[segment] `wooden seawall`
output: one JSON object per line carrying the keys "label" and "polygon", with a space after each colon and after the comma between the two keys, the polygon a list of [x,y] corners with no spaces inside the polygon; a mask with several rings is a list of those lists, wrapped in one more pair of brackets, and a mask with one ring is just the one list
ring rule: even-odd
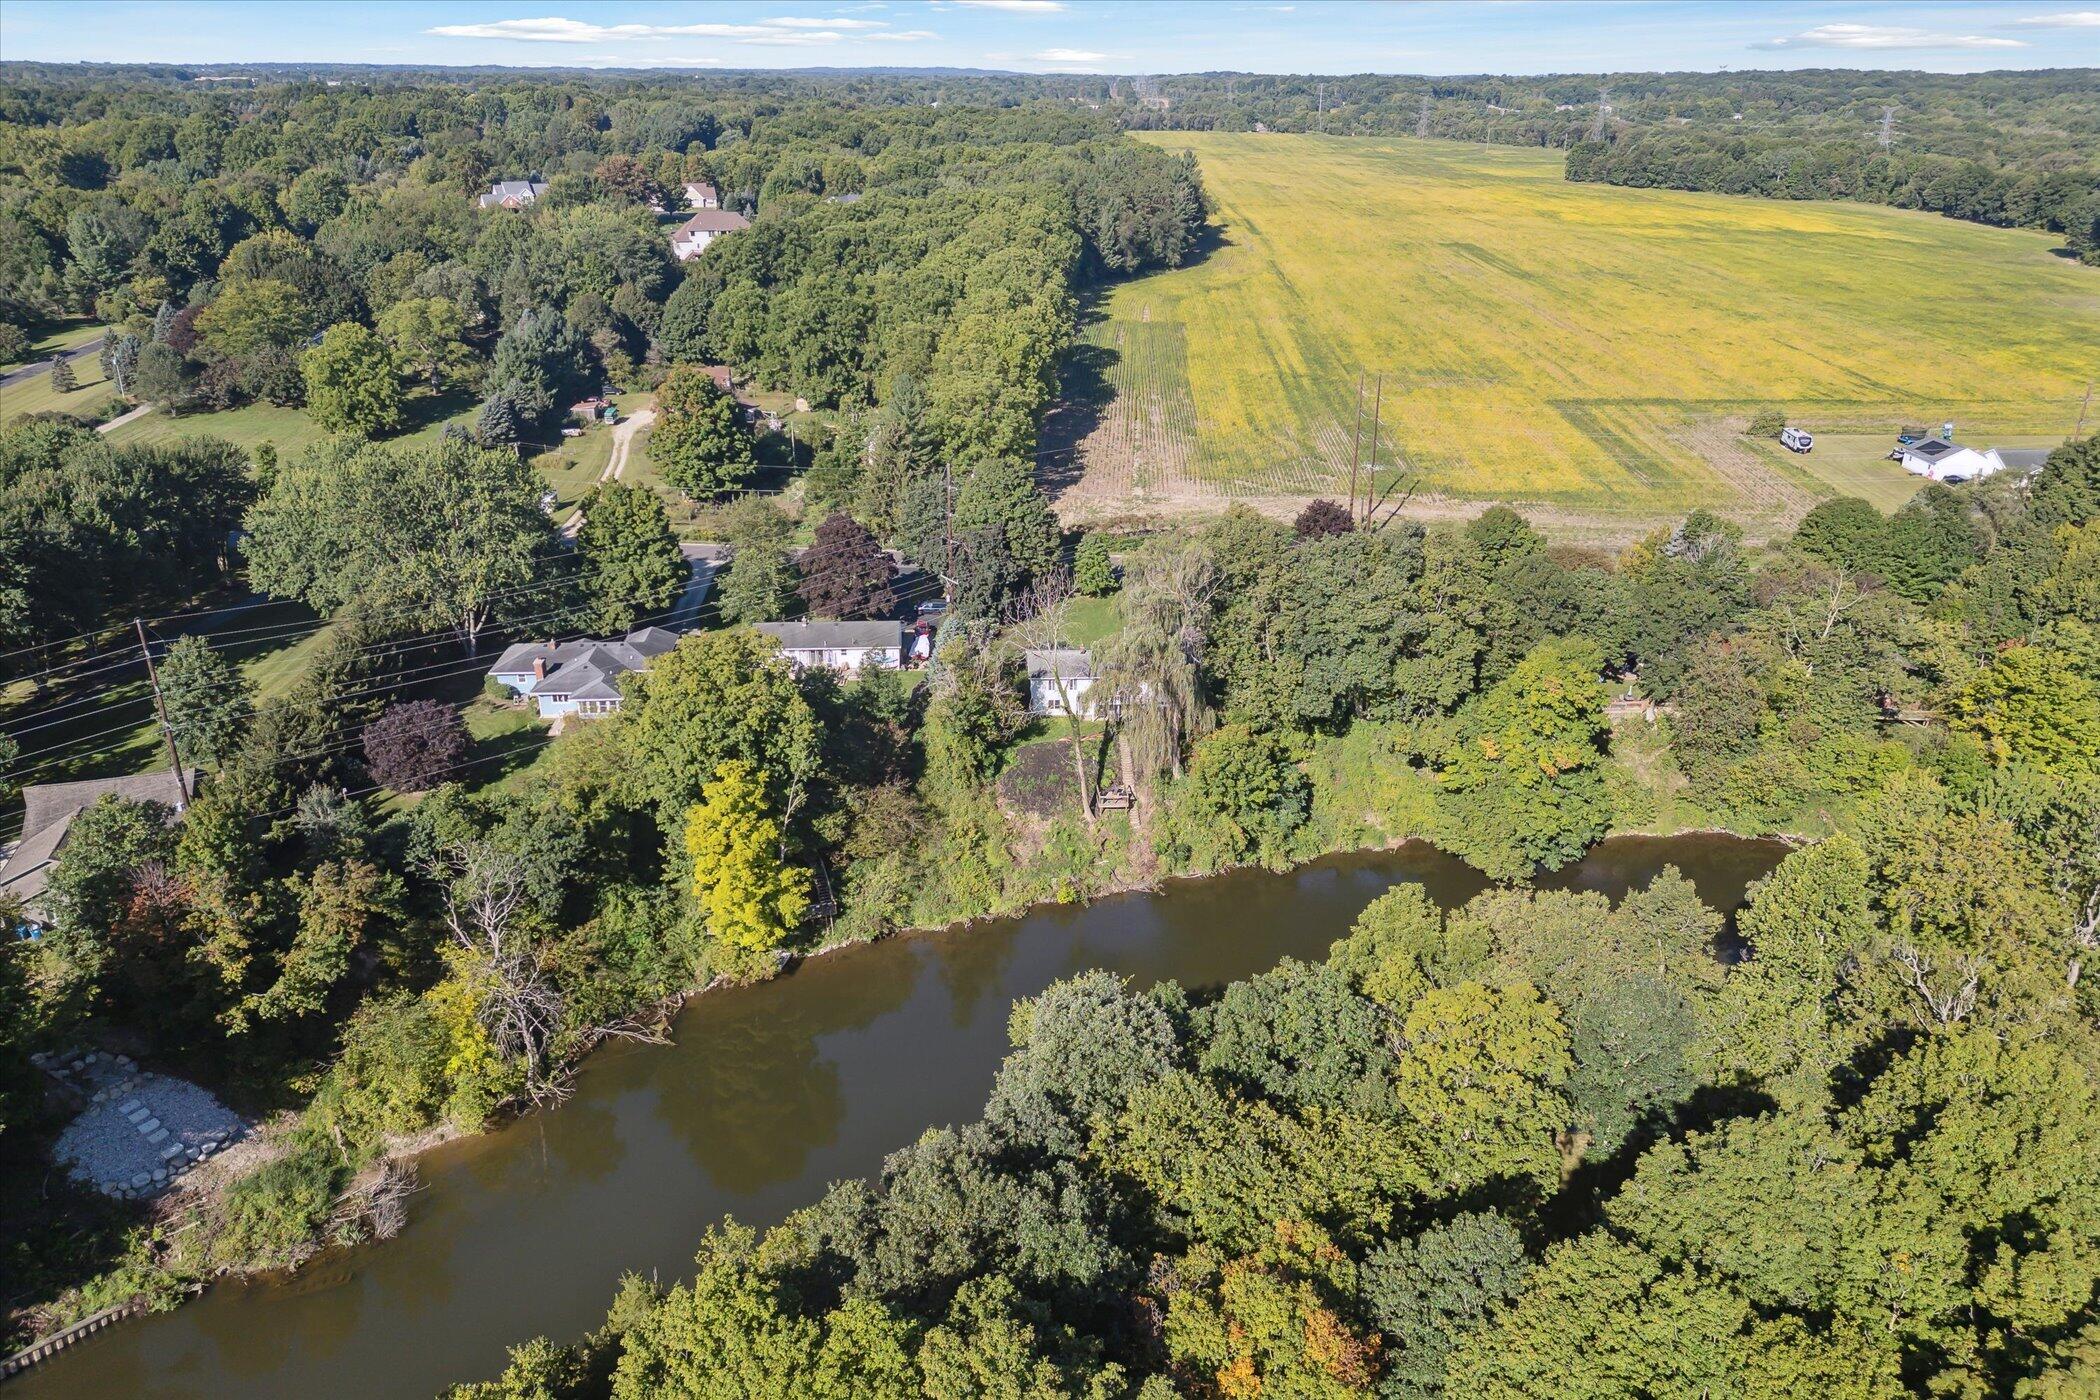
{"label": "wooden seawall", "polygon": [[75,1342],[133,1314],[144,1310],[146,1305],[143,1299],[135,1298],[94,1314],[0,1361],[0,1380],[4,1380],[30,1368],[56,1354]]}

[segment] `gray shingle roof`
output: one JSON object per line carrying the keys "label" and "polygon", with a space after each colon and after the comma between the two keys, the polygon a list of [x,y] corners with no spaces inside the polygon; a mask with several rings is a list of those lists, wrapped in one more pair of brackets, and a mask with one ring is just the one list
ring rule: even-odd
{"label": "gray shingle roof", "polygon": [[2051,448],[1995,448],[1995,452],[2008,469],[2029,471],[2042,467],[2050,454]]}
{"label": "gray shingle roof", "polygon": [[650,626],[629,633],[624,638],[604,640],[585,638],[555,645],[529,642],[509,646],[490,669],[490,676],[532,676],[535,662],[544,662],[548,674],[525,689],[527,695],[564,695],[578,699],[618,699],[617,677],[627,672],[646,669],[650,660],[675,648],[679,635],[665,628]]}
{"label": "gray shingle roof", "polygon": [[[33,785],[23,788],[24,816],[22,834],[0,869],[0,891],[32,905],[45,891],[74,817],[104,796],[113,795],[133,802],[158,802],[174,810],[183,804],[182,789],[173,770],[158,770],[149,773],[57,784]],[[185,781],[194,789],[196,770],[186,772]]]}
{"label": "gray shingle roof", "polygon": [[1048,649],[1028,649],[1023,653],[1028,676],[1032,679],[1038,678],[1067,680],[1090,679],[1095,675],[1090,651],[1076,648],[1052,648]]}
{"label": "gray shingle roof", "polygon": [[895,621],[804,621],[758,623],[756,630],[776,640],[784,650],[829,650],[882,648],[902,649],[903,625]]}
{"label": "gray shingle roof", "polygon": [[546,185],[541,182],[518,180],[508,180],[495,183],[487,193],[480,197],[481,206],[486,207],[500,204],[507,199],[533,200],[545,192]]}

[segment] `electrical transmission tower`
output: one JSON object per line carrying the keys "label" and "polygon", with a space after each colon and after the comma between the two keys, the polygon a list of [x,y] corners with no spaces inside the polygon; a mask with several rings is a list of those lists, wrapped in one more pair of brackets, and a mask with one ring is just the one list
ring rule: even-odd
{"label": "electrical transmission tower", "polygon": [[1422,97],[1416,132],[1417,138],[1426,138],[1429,133],[1429,129],[1431,106],[1431,95],[1425,92]]}
{"label": "electrical transmission tower", "polygon": [[1604,137],[1607,119],[1611,111],[1609,100],[1608,85],[1601,85],[1598,89],[1598,109],[1589,134],[1590,141],[1601,141]]}
{"label": "electrical transmission tower", "polygon": [[1892,104],[1883,107],[1877,144],[1885,151],[1892,147],[1894,135],[1893,122],[1896,109]]}

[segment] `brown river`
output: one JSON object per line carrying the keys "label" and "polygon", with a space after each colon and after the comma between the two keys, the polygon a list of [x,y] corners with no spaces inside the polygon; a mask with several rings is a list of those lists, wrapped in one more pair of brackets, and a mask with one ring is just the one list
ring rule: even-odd
{"label": "brown river", "polygon": [[[7,1384],[7,1400],[65,1397],[428,1397],[453,1381],[492,1377],[510,1344],[540,1333],[568,1340],[597,1325],[624,1270],[681,1278],[704,1227],[730,1213],[761,1228],[817,1198],[831,1181],[874,1173],[883,1157],[929,1127],[976,1118],[1004,1050],[1009,1004],[1077,971],[1104,967],[1145,984],[1170,977],[1200,989],[1263,971],[1285,955],[1317,959],[1369,901],[1394,882],[1419,881],[1443,904],[1461,904],[1486,884],[1473,870],[1424,846],[1328,858],[1286,874],[1249,871],[846,950],[812,961],[773,983],[698,997],[679,1019],[673,1047],[614,1044],[590,1058],[569,1103],[425,1155],[408,1229],[392,1242],[326,1255],[290,1279],[221,1285],[181,1310],[113,1327]],[[1785,852],[1781,844],[1706,835],[1614,838],[1540,884],[1621,893],[1675,863],[1709,904],[1730,911]]]}

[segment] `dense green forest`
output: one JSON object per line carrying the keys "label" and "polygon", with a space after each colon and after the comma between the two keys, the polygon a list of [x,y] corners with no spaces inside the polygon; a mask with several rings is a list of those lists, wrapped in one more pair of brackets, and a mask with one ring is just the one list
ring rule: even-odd
{"label": "dense green forest", "polygon": [[[1611,557],[1554,545],[1507,508],[1431,528],[1318,503],[1292,524],[1240,511],[1154,539],[1064,533],[1034,479],[1036,433],[1082,298],[1098,281],[1203,255],[1204,193],[1190,163],[1121,136],[1145,92],[922,77],[862,100],[862,81],[452,75],[190,84],[181,72],[8,69],[0,79],[0,312],[25,338],[62,318],[96,317],[116,393],[195,426],[161,446],[113,444],[68,410],[0,426],[0,676],[10,684],[5,794],[94,762],[106,735],[76,732],[154,617],[169,730],[204,779],[183,814],[110,797],[76,818],[51,887],[52,927],[0,949],[0,1276],[23,1334],[135,1295],[168,1305],[220,1274],[287,1264],[394,1227],[406,1146],[560,1098],[578,1057],[609,1036],[653,1036],[686,991],[765,977],[824,946],[1215,870],[1414,838],[1451,850],[1502,886],[1447,920],[1404,890],[1377,904],[1332,958],[1201,997],[1080,979],[1025,1007],[983,1124],[940,1133],[761,1240],[725,1225],[681,1288],[629,1287],[596,1338],[527,1348],[503,1393],[1525,1394],[2075,1394],[2096,1366],[2092,956],[2100,907],[2100,442],[2068,443],[2038,472],[1926,489],[1893,516],[1841,499],[1764,549],[1700,511]],[[622,712],[516,748],[522,766],[467,768],[462,706],[419,691],[420,678],[478,676],[496,639],[624,629],[667,616],[685,571],[662,496],[618,482],[591,496],[573,547],[560,537],[521,449],[609,382],[656,390],[652,460],[676,492],[714,502],[733,554],[699,627],[629,682]],[[66,1182],[44,1160],[59,1119],[27,1057],[113,1030],[262,1119],[268,1152],[220,1194],[157,1215]],[[1708,825],[1801,842],[1742,918],[1749,959],[1725,969],[1710,956],[1719,918],[1670,878],[1619,907],[1520,889],[1609,832]],[[797,673],[748,621],[897,612],[941,592],[949,605],[927,672]],[[192,619],[235,610],[241,584],[308,607],[296,670],[265,694]],[[1022,658],[1086,634],[1109,721],[1030,718]],[[681,266],[658,212],[699,179],[754,220]],[[708,365],[817,404],[816,441],[755,438]],[[250,403],[297,406],[329,435],[298,452],[215,439],[212,413]],[[492,180],[544,181],[530,209],[479,208]],[[1630,692],[1658,709],[1612,722],[1606,700]]]}

